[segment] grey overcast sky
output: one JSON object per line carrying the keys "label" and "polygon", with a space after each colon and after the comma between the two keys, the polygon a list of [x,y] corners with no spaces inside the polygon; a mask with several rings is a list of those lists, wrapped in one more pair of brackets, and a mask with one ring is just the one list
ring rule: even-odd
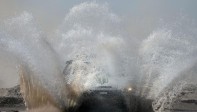
{"label": "grey overcast sky", "polygon": [[[194,19],[195,21],[197,18],[197,0],[93,0],[99,3],[108,3],[111,11],[115,13],[122,16],[126,16],[129,18],[135,17],[136,18],[147,18],[151,19],[156,17],[159,18],[166,18],[175,16],[179,14],[182,14]],[[42,28],[43,26],[45,30],[49,29],[44,27],[57,27],[63,20],[66,14],[69,10],[71,8],[76,5],[86,1],[88,0],[0,0],[0,19],[3,19],[18,15],[24,11],[26,11],[32,14]]]}

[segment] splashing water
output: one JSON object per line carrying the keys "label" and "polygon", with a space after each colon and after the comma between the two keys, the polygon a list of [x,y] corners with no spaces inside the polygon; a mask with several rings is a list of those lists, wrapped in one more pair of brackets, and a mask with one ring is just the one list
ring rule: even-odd
{"label": "splashing water", "polygon": [[[60,77],[61,73],[58,61],[53,51],[49,45],[44,39],[42,33],[37,29],[36,28],[32,15],[31,15],[26,12],[24,12],[21,16],[13,18],[9,20],[5,21],[4,25],[2,25],[0,33],[1,36],[0,41],[1,50],[3,51],[7,51],[9,55],[14,55],[19,64],[19,66],[21,65],[31,73],[27,75],[29,75],[35,77],[39,80],[39,85],[43,85],[43,88],[46,88],[51,94],[53,96],[58,99],[59,93],[59,91],[62,85],[62,81]],[[32,80],[32,85],[34,85],[33,81]]]}
{"label": "splashing water", "polygon": [[[102,84],[110,85],[118,87],[122,87],[127,84],[129,80],[127,80],[129,75],[127,72],[128,57],[126,54],[126,43],[122,37],[121,31],[118,29],[121,25],[121,21],[119,17],[109,11],[108,7],[105,5],[99,5],[95,3],[83,3],[79,5],[74,7],[73,7],[67,15],[64,22],[56,32],[54,37],[49,38],[44,35],[36,26],[32,15],[26,12],[19,16],[6,21],[1,25],[0,36],[0,42],[1,50],[6,52],[11,55],[14,55],[18,61],[19,65],[23,66],[23,69],[27,69],[28,72],[25,77],[30,77],[30,80],[36,79],[40,81],[30,81],[32,83],[27,83],[30,88],[32,85],[36,85],[36,83],[46,89],[55,99],[61,103],[60,99],[64,96],[63,90],[66,84],[72,84],[71,87],[75,87],[77,86],[85,89],[78,91],[80,90],[74,92],[81,92],[87,89],[98,86]],[[75,74],[67,74],[64,80],[63,76],[63,70],[66,65],[66,61],[71,60],[75,61],[72,66],[75,70]],[[105,79],[105,82],[99,81]],[[88,63],[90,64],[84,64],[84,62]],[[120,83],[116,84],[118,80]]]}
{"label": "splashing water", "polygon": [[[110,11],[107,5],[101,5],[94,2],[85,2],[72,8],[66,16],[63,22],[53,35],[46,35],[38,29],[32,15],[26,12],[17,17],[8,20],[1,24],[0,29],[0,50],[14,56],[17,60],[18,64],[29,71],[27,76],[35,77],[39,82],[39,85],[48,91],[54,97],[57,102],[63,106],[65,102],[61,99],[65,96],[63,91],[69,92],[70,90],[64,90],[66,85],[71,85],[71,86],[75,92],[80,93],[86,90],[102,85],[107,85],[114,86],[121,89],[129,85],[133,85],[138,84],[138,89],[141,93],[140,95],[153,99],[157,98],[164,89],[171,84],[173,80],[180,76],[181,73],[190,68],[196,64],[197,50],[196,26],[185,25],[181,22],[173,25],[166,26],[155,31],[139,45],[139,54],[129,52],[131,46],[128,40],[133,37],[128,36],[128,33],[121,18]],[[73,61],[69,69],[71,71],[63,75],[63,71],[66,66],[66,62],[71,60]],[[137,59],[141,59],[139,64]],[[192,75],[192,77],[196,77],[196,75]]]}
{"label": "splashing water", "polygon": [[128,82],[126,81],[123,76],[128,76],[127,72],[125,68],[127,68],[127,59],[128,57],[126,53],[126,42],[123,40],[122,35],[119,30],[121,22],[120,18],[114,14],[110,12],[106,5],[101,6],[95,3],[83,3],[79,5],[72,8],[66,17],[65,20],[58,31],[57,29],[56,36],[58,38],[53,38],[52,42],[54,42],[55,48],[60,57],[64,63],[68,60],[74,60],[78,61],[74,64],[79,65],[85,62],[91,63],[86,68],[88,72],[84,73],[80,72],[81,73],[75,72],[77,73],[72,75],[75,76],[78,74],[86,81],[80,81],[82,82],[77,81],[78,85],[84,85],[86,89],[92,86],[98,85],[95,77],[101,77],[99,78],[106,77],[108,80],[108,85],[120,86],[122,85],[116,85],[116,81],[122,78],[122,83],[124,86],[124,82]]}
{"label": "splashing water", "polygon": [[180,73],[194,65],[196,62],[197,48],[196,44],[195,44],[197,40],[195,36],[196,36],[196,31],[195,26],[193,29],[192,27],[187,29],[187,26],[179,24],[179,25],[176,24],[175,26],[163,28],[156,31],[151,34],[147,39],[143,41],[142,46],[140,50],[140,55],[141,55],[144,62],[142,66],[143,69],[142,69],[145,74],[144,76],[148,78],[145,82],[145,83],[152,86],[150,89],[149,97],[157,97],[157,96],[161,91],[163,89],[171,83],[174,78],[179,77]]}

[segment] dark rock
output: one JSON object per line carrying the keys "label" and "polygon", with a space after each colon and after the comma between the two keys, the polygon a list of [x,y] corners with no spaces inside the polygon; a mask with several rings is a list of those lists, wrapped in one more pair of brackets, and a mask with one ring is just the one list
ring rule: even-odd
{"label": "dark rock", "polygon": [[16,86],[12,88],[4,88],[0,89],[0,111],[12,111],[25,110],[25,106],[24,101],[20,92],[20,87],[18,86]]}

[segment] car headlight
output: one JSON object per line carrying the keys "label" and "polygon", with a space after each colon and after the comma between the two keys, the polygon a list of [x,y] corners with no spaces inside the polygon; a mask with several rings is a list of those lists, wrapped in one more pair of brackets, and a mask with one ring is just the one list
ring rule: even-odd
{"label": "car headlight", "polygon": [[132,88],[130,87],[126,90],[131,91],[132,91]]}

